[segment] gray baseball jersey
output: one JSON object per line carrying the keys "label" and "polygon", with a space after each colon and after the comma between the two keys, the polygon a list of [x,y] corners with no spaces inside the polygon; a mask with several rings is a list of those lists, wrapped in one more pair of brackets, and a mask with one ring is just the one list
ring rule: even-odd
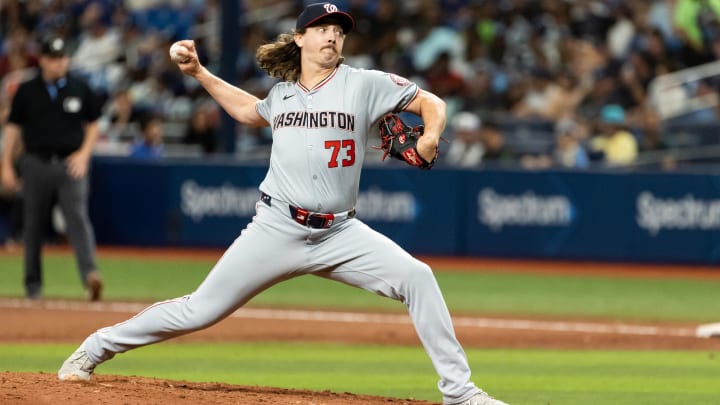
{"label": "gray baseball jersey", "polygon": [[257,111],[273,128],[273,142],[269,172],[259,188],[265,193],[296,206],[320,212],[337,212],[351,209],[355,204],[357,198],[361,168],[363,163],[371,126],[386,112],[403,110],[419,92],[418,85],[396,75],[373,70],[364,70],[342,65],[311,90],[299,83],[283,82],[273,86],[266,99],[257,104]]}
{"label": "gray baseball jersey", "polygon": [[[455,336],[450,316],[430,267],[413,257],[387,237],[375,231],[349,213],[357,198],[360,175],[371,126],[385,113],[405,109],[419,92],[418,86],[400,77],[382,72],[357,69],[342,65],[311,90],[298,83],[279,83],[272,88],[267,98],[257,103],[257,111],[273,128],[273,145],[268,173],[260,187],[264,195],[257,204],[254,219],[228,249],[196,291],[187,296],[155,304],[129,320],[97,331],[88,337],[81,347],[94,364],[99,364],[122,352],[208,327],[232,313],[266,288],[295,276],[311,274],[342,282],[402,302],[406,305],[417,332],[440,378],[438,385],[446,404],[461,403],[480,391],[470,380],[470,371],[465,354]],[[316,226],[304,222],[312,214],[307,211],[334,215],[330,221],[323,220]]]}

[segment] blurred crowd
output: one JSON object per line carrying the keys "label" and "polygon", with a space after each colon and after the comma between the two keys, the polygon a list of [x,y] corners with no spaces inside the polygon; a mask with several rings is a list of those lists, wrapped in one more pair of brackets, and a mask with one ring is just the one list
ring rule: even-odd
{"label": "blurred crowd", "polygon": [[[97,145],[97,154],[127,155],[142,158],[156,158],[162,155],[162,143],[192,145],[197,154],[219,152],[217,133],[219,122],[218,108],[208,95],[191,80],[186,79],[169,59],[168,48],[176,39],[196,37],[200,51],[211,51],[204,44],[213,36],[205,34],[204,30],[214,34],[219,8],[211,1],[34,0],[6,0],[0,4],[0,124],[7,116],[10,100],[18,84],[32,75],[38,60],[39,42],[43,37],[53,34],[65,37],[71,50],[71,72],[86,79],[98,95],[98,102],[103,103],[103,115],[101,119],[101,137]],[[208,55],[203,52],[202,57],[206,63]]]}
{"label": "blurred crowd", "polygon": [[[466,167],[492,165],[521,166],[525,168],[611,166],[630,166],[650,155],[661,167],[672,168],[677,163],[663,130],[668,123],[718,123],[719,109],[717,100],[720,72],[703,75],[700,80],[683,83],[681,98],[673,99],[675,104],[690,105],[682,100],[702,100],[697,108],[669,111],[658,104],[666,95],[653,92],[654,79],[690,68],[709,65],[720,57],[720,0],[346,0],[333,2],[356,17],[356,28],[345,40],[346,63],[359,68],[375,68],[403,75],[443,98],[449,105],[444,164]],[[104,111],[98,152],[154,158],[182,150],[202,155],[222,152],[219,108],[196,83],[184,77],[168,58],[168,48],[176,39],[195,38],[202,62],[216,73],[220,63],[220,2],[214,0],[2,0],[0,14],[0,124],[5,117],[13,90],[37,63],[37,39],[51,32],[63,35],[73,44],[72,71],[89,79],[102,98]],[[245,0],[241,2],[240,52],[236,62],[237,76],[226,79],[263,98],[274,82],[254,64],[257,46],[293,28],[295,19],[306,2],[285,0]],[[266,153],[270,140],[268,131],[237,127],[236,156]],[[145,131],[148,123],[155,123],[153,131]]]}

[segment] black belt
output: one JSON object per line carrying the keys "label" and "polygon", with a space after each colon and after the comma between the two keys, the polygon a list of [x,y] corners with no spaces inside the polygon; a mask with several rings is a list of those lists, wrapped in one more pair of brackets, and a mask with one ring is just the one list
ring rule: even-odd
{"label": "black belt", "polygon": [[28,151],[27,153],[35,158],[44,162],[63,161],[70,155],[74,152],[62,152],[64,153],[56,152],[32,152]]}
{"label": "black belt", "polygon": [[[322,229],[330,228],[334,224],[337,217],[345,217],[341,219],[353,218],[355,216],[356,212],[354,208],[344,213],[318,213],[314,212],[287,204],[289,209],[290,217],[300,224],[311,228]],[[271,206],[272,197],[261,191],[261,201],[267,205]]]}

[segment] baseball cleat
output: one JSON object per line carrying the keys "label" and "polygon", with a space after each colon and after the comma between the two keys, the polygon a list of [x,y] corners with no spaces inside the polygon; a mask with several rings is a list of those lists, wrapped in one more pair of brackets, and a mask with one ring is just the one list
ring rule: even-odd
{"label": "baseball cleat", "polygon": [[89,381],[96,366],[89,358],[82,344],[63,364],[58,372],[58,377],[60,381]]}
{"label": "baseball cleat", "polygon": [[696,330],[696,336],[702,338],[710,338],[714,337],[716,338],[720,338],[720,323],[713,323],[711,324],[706,324],[698,326]]}
{"label": "baseball cleat", "polygon": [[475,394],[472,398],[457,405],[508,405],[508,404],[499,400],[495,399],[491,397],[486,393],[482,391],[478,392],[480,393]]}

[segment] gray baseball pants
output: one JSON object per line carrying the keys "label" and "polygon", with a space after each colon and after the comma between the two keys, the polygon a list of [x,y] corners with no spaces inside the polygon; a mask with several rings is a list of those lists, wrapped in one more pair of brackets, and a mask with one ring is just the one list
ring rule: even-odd
{"label": "gray baseball pants", "polygon": [[277,283],[300,275],[311,274],[342,282],[405,303],[416,331],[440,378],[438,385],[446,403],[459,403],[479,391],[470,380],[470,371],[465,354],[456,338],[449,313],[435,278],[429,266],[414,258],[391,240],[356,219],[347,219],[336,223],[327,229],[313,229],[299,224],[290,218],[287,205],[273,200],[270,206],[258,201],[255,218],[227,250],[197,289],[187,296],[154,304],[127,321],[99,330],[88,337],[83,344],[88,356],[93,363],[98,364],[128,350],[162,341],[208,327],[225,318],[262,291]]}

